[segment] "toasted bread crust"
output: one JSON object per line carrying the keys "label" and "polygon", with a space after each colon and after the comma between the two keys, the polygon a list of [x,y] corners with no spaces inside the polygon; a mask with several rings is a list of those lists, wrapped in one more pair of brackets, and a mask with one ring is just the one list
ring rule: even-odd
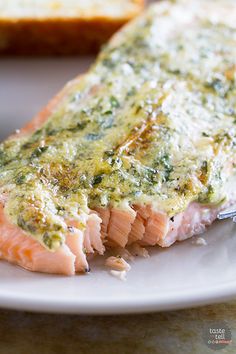
{"label": "toasted bread crust", "polygon": [[100,48],[112,35],[116,31],[136,15],[140,13],[144,4],[144,0],[136,0],[139,5],[140,3],[139,12],[127,14],[120,18],[97,17],[91,18],[55,18],[39,19],[33,18],[11,19],[0,18],[0,55],[65,55],[88,54],[93,54],[98,52]]}

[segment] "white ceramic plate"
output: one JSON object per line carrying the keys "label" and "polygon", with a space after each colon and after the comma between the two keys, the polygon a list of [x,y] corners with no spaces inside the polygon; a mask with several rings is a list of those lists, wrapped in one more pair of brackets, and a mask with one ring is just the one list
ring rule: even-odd
{"label": "white ceramic plate", "polygon": [[[192,244],[192,240],[177,244],[168,249],[156,249],[151,251],[151,257],[147,259],[136,259],[125,283],[111,276],[103,266],[104,260],[101,256],[91,264],[92,273],[88,275],[80,275],[69,278],[61,276],[38,274],[31,273],[21,269],[16,266],[0,261],[0,307],[38,311],[90,314],[136,313],[141,312],[182,308],[226,300],[236,296],[236,227],[230,222],[215,223],[203,237],[207,240],[208,246],[197,246]],[[92,59],[42,60],[0,60],[0,132],[2,138],[31,118],[66,81],[86,69]]]}

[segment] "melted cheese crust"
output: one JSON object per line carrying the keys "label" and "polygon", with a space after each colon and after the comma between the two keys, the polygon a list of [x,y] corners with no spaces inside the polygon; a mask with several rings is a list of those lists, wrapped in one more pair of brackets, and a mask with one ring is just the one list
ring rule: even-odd
{"label": "melted cheese crust", "polygon": [[172,216],[185,209],[191,201],[212,204],[220,203],[226,198],[224,186],[233,171],[236,141],[236,47],[235,2],[228,0],[206,1],[192,0],[175,3],[166,1],[151,7],[146,13],[119,32],[104,49],[87,75],[71,84],[70,92],[61,102],[45,124],[32,135],[7,140],[0,146],[0,178],[2,191],[10,194],[5,208],[11,220],[47,247],[53,249],[64,240],[67,230],[65,220],[81,220],[81,213],[88,212],[88,208],[113,206],[121,208],[131,204],[152,204],[153,208],[164,211]]}

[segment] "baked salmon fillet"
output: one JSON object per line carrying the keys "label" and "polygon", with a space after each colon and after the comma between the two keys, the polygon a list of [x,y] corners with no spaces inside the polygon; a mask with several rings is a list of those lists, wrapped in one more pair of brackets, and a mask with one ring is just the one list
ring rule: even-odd
{"label": "baked salmon fillet", "polygon": [[93,253],[103,255],[106,249],[118,246],[122,248],[134,244],[166,247],[200,233],[216,219],[217,213],[235,200],[233,184],[235,180],[236,120],[236,2],[231,0],[164,2],[152,6],[140,17],[129,24],[115,36],[103,50],[88,73],[72,81],[26,126],[0,145],[0,257],[32,271],[71,275],[89,271],[87,256]]}

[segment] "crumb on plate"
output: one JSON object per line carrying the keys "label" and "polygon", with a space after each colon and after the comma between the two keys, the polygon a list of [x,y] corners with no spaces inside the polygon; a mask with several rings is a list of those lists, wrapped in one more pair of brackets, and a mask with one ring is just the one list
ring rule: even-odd
{"label": "crumb on plate", "polygon": [[131,268],[131,267],[122,257],[116,256],[118,257],[112,256],[111,256],[106,259],[105,265],[110,268],[117,271],[126,271],[126,272],[130,270]]}
{"label": "crumb on plate", "polygon": [[192,241],[192,244],[199,246],[206,246],[207,244],[206,240],[202,237],[198,237]]}
{"label": "crumb on plate", "polygon": [[111,275],[121,280],[121,281],[125,281],[127,280],[126,275],[127,277],[127,271],[124,270],[124,271],[111,270],[110,273]]}

